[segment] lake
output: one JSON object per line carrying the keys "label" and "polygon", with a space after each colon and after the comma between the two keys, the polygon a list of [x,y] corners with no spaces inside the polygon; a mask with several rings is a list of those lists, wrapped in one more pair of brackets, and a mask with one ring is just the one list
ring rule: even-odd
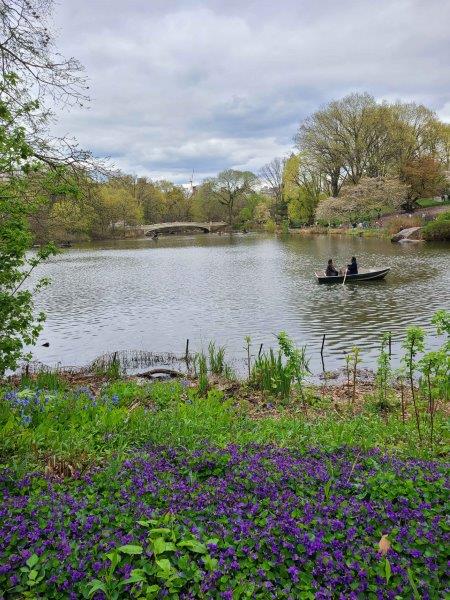
{"label": "lake", "polygon": [[[446,244],[394,244],[382,239],[339,236],[304,237],[299,235],[275,236],[263,234],[231,235],[161,236],[156,242],[150,239],[101,242],[64,250],[39,270],[39,275],[51,277],[53,283],[37,297],[37,307],[47,312],[47,320],[34,354],[35,359],[49,365],[60,363],[64,366],[85,365],[103,353],[124,350],[183,353],[188,337],[191,351],[206,348],[210,339],[226,347],[228,355],[238,361],[244,356],[244,336],[251,335],[254,354],[261,344],[275,346],[277,332],[284,330],[300,345],[307,344],[313,370],[321,370],[320,350],[322,337],[326,333],[324,354],[326,370],[344,366],[344,352],[355,346],[361,347],[363,365],[374,366],[382,332],[392,330],[394,361],[398,360],[400,342],[407,326],[413,324],[424,326],[432,334],[430,319],[438,308],[450,308],[450,246]],[[330,256],[338,266],[345,265],[353,254],[361,268],[390,266],[392,270],[384,281],[341,285],[318,285],[313,272],[324,268]]]}

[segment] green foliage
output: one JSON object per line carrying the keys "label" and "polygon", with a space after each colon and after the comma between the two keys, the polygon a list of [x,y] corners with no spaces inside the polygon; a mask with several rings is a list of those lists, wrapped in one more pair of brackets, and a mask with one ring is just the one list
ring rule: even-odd
{"label": "green foliage", "polygon": [[347,369],[347,373],[350,367],[351,367],[353,383],[352,390],[352,403],[355,403],[356,394],[356,390],[357,368],[360,361],[360,349],[357,347],[353,347],[351,351],[348,356]]}
{"label": "green foliage", "polygon": [[272,234],[276,232],[276,224],[274,220],[270,219],[265,223],[265,229],[268,233],[272,233]]}
{"label": "green foliage", "polygon": [[257,389],[267,392],[271,395],[283,399],[289,398],[291,390],[292,380],[290,369],[284,364],[281,351],[280,349],[276,354],[271,347],[268,353],[262,353],[255,361],[253,365],[252,372],[250,380],[250,384]]}
{"label": "green foliage", "polygon": [[41,330],[44,319],[43,313],[34,316],[33,294],[49,283],[43,278],[31,289],[26,289],[25,285],[32,271],[43,261],[57,251],[50,245],[40,249],[28,256],[27,252],[32,244],[32,237],[29,231],[27,219],[36,207],[36,202],[28,197],[29,191],[27,173],[35,167],[32,160],[32,149],[27,142],[24,128],[17,123],[31,111],[33,107],[25,108],[20,114],[12,114],[3,100],[0,100],[0,173],[4,175],[0,183],[0,377],[8,369],[15,369],[19,360],[30,355],[24,352],[25,345],[32,345],[36,340]]}
{"label": "green foliage", "polygon": [[299,348],[295,347],[294,343],[285,332],[280,332],[277,337],[280,349],[286,360],[286,366],[291,375],[291,379],[296,382],[302,399],[304,402],[304,381],[308,373],[310,373],[309,366],[309,361],[306,357],[306,346]]}
{"label": "green foliage", "polygon": [[225,347],[221,346],[216,349],[215,342],[210,342],[208,345],[209,369],[212,374],[219,375],[223,375],[225,368],[225,359],[224,361],[225,353]]}
{"label": "green foliage", "polygon": [[443,201],[439,199],[435,199],[434,197],[432,198],[422,198],[417,200],[416,203],[418,206],[424,208],[438,206],[443,206],[448,205],[450,204],[450,200],[445,200]]}
{"label": "green foliage", "polygon": [[195,367],[197,371],[198,375],[198,392],[200,396],[205,396],[209,388],[209,387],[207,356],[202,352],[196,355],[195,360]]}
{"label": "green foliage", "polygon": [[375,390],[377,407],[382,410],[388,410],[391,405],[390,401],[392,394],[390,385],[392,373],[391,362],[391,358],[388,351],[388,346],[391,333],[389,332],[382,335],[380,353],[377,360],[377,364],[378,366],[375,378]]}
{"label": "green foliage", "polygon": [[[218,539],[212,539],[201,542],[188,531],[175,522],[173,515],[167,514],[159,519],[147,519],[139,520],[137,525],[147,530],[148,543],[145,554],[143,546],[136,544],[130,544],[118,547],[105,555],[108,565],[99,573],[99,577],[91,582],[88,587],[88,597],[92,597],[97,591],[102,591],[108,600],[113,600],[123,597],[125,585],[128,589],[127,596],[143,598],[158,598],[163,583],[168,589],[171,598],[177,598],[181,589],[197,590],[203,577],[201,567],[206,567],[207,572],[217,568],[218,561],[210,556],[207,549],[207,544],[217,544]],[[131,560],[134,567],[127,578],[123,578],[121,571]],[[151,560],[145,555],[151,551]]]}
{"label": "green foliage", "polygon": [[257,389],[267,392],[274,396],[284,400],[288,399],[291,393],[292,385],[295,381],[301,397],[304,401],[304,379],[309,371],[308,366],[308,361],[306,357],[306,348],[296,348],[285,332],[280,332],[277,337],[279,346],[277,353],[271,348],[268,353],[262,353],[255,361],[252,370],[250,380],[251,385]]}
{"label": "green foliage", "polygon": [[417,366],[415,358],[418,352],[424,352],[424,341],[425,335],[423,329],[419,327],[412,326],[406,329],[406,337],[402,345],[405,351],[405,353],[402,359],[408,373],[412,400],[413,401],[416,423],[419,438],[422,443],[419,410],[415,390],[414,374]]}
{"label": "green foliage", "polygon": [[446,211],[446,212],[439,214],[437,218],[424,226],[421,231],[423,239],[430,241],[437,240],[446,241],[450,240],[450,211]]}

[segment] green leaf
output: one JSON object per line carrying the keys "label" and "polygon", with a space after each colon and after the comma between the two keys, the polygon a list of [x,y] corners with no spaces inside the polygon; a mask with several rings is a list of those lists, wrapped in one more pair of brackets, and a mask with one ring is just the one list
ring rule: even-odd
{"label": "green leaf", "polygon": [[161,537],[152,540],[152,547],[155,554],[161,554],[168,551],[175,551],[176,549],[175,545],[173,543],[167,542]]}
{"label": "green leaf", "polygon": [[88,597],[92,597],[97,591],[103,591],[106,595],[107,593],[107,589],[105,584],[99,580],[94,580],[91,584],[91,586],[88,592]]}
{"label": "green leaf", "polygon": [[386,583],[389,584],[389,581],[391,577],[392,572],[391,570],[391,566],[389,561],[386,556],[385,561],[385,575]]}
{"label": "green leaf", "polygon": [[207,549],[205,545],[201,543],[196,540],[184,540],[178,543],[178,547],[182,548],[185,547],[193,551],[193,552],[203,554],[207,552]]}
{"label": "green leaf", "polygon": [[160,559],[155,561],[159,569],[165,573],[163,574],[170,574],[170,573],[172,566],[169,560],[167,559]]}
{"label": "green leaf", "polygon": [[26,565],[31,569],[38,563],[39,559],[39,557],[35,554],[31,555],[26,562]]}
{"label": "green leaf", "polygon": [[130,577],[126,580],[121,582],[121,585],[125,585],[127,584],[141,582],[145,582],[147,579],[145,571],[141,569],[136,569],[131,572]]}
{"label": "green leaf", "polygon": [[117,549],[119,552],[124,553],[130,555],[138,555],[143,553],[143,549],[142,546],[138,545],[125,545],[123,546],[122,546]]}
{"label": "green leaf", "polygon": [[163,535],[163,536],[168,534],[172,531],[170,529],[166,528],[152,528],[149,532],[150,536],[159,535]]}
{"label": "green leaf", "polygon": [[203,557],[203,562],[207,571],[214,571],[217,567],[218,563],[217,559],[213,558],[209,555],[208,554]]}
{"label": "green leaf", "polygon": [[412,589],[413,590],[414,600],[421,600],[421,598],[414,580],[412,572],[410,568],[407,569],[408,579]]}

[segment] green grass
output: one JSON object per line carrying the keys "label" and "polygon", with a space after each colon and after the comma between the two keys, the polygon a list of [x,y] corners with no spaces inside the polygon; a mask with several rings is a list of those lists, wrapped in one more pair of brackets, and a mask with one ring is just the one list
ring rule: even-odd
{"label": "green grass", "polygon": [[435,424],[435,446],[432,454],[427,447],[419,444],[413,419],[402,422],[398,412],[384,417],[374,413],[370,403],[362,414],[354,416],[334,413],[328,399],[323,399],[324,415],[306,417],[300,412],[293,415],[281,407],[277,417],[250,419],[247,406],[223,399],[222,392],[212,389],[205,398],[199,396],[194,388],[185,388],[178,382],[157,383],[139,386],[135,383],[119,380],[106,385],[96,398],[85,388],[68,391],[38,391],[28,388],[19,393],[17,402],[30,401],[26,407],[11,405],[11,401],[3,399],[6,391],[0,392],[0,465],[21,472],[36,468],[41,470],[51,457],[68,462],[76,469],[82,470],[93,463],[104,463],[116,459],[121,460],[131,449],[147,443],[192,449],[200,449],[207,443],[222,447],[228,444],[274,444],[287,447],[306,448],[312,446],[331,450],[344,445],[357,446],[365,449],[377,447],[403,455],[421,457],[443,453],[446,430],[445,420],[440,416]]}
{"label": "green grass", "polygon": [[420,207],[424,208],[437,206],[441,206],[450,205],[450,200],[440,201],[433,198],[423,198],[418,200],[417,199],[417,203]]}

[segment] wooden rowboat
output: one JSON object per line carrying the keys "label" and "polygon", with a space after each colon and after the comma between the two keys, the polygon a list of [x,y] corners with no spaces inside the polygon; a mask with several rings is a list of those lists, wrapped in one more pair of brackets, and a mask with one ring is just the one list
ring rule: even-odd
{"label": "wooden rowboat", "polygon": [[[371,281],[383,279],[387,274],[390,270],[390,268],[386,268],[384,269],[375,269],[361,270],[356,274],[348,274],[346,277],[346,282],[361,281]],[[326,276],[324,272],[315,272],[315,274],[319,283],[343,283],[344,279],[344,275],[332,276]]]}

